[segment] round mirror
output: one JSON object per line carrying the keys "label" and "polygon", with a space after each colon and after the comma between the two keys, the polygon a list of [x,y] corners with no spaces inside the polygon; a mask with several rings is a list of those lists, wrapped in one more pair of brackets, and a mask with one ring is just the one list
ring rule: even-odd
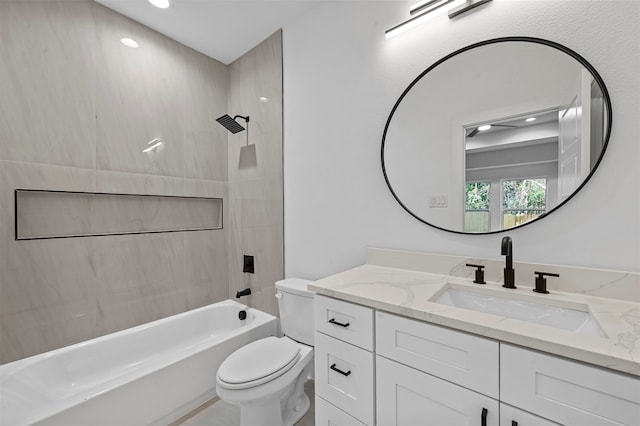
{"label": "round mirror", "polygon": [[603,156],[611,130],[611,104],[604,82],[592,66],[578,54],[554,42],[526,37],[507,37],[478,43],[459,50],[439,60],[416,78],[402,94],[393,108],[386,124],[382,141],[382,168],[387,183],[393,195],[403,208],[420,221],[443,230],[459,233],[494,233],[522,226],[538,220],[566,203],[589,179]]}

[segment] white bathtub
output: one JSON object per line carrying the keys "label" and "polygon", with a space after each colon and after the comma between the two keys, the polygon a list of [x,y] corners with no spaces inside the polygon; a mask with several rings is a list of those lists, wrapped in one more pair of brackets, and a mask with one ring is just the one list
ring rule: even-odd
{"label": "white bathtub", "polygon": [[247,320],[238,320],[238,312],[245,306],[230,300],[221,302],[132,328],[0,366],[0,426],[13,426],[26,424],[59,425],[133,425],[166,424],[179,418],[215,395],[215,377],[220,364],[234,350],[255,340],[277,334],[277,318],[255,309],[247,309]]}

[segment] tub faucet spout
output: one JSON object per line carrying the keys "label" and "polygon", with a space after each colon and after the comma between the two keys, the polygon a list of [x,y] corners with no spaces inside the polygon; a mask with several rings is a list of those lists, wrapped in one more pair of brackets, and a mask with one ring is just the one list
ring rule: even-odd
{"label": "tub faucet spout", "polygon": [[512,239],[508,236],[504,236],[501,242],[501,255],[506,256],[506,264],[504,270],[504,281],[503,288],[515,289],[515,272],[513,268],[513,252]]}
{"label": "tub faucet spout", "polygon": [[251,295],[251,289],[249,288],[247,288],[236,292],[236,298],[241,298],[239,297]]}

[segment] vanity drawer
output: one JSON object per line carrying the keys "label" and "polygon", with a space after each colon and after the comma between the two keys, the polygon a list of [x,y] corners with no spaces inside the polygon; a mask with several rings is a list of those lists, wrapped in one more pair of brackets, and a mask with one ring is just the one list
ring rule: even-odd
{"label": "vanity drawer", "polygon": [[497,399],[499,394],[499,342],[442,327],[378,311],[376,315],[376,353],[422,371],[491,397]]}
{"label": "vanity drawer", "polygon": [[370,352],[325,335],[315,332],[315,391],[317,395],[361,421],[369,425],[373,424],[374,404],[374,355]]}
{"label": "vanity drawer", "polygon": [[534,413],[551,420],[568,426],[609,425],[637,425],[640,420],[640,378],[602,369],[566,359],[501,343],[500,353],[501,357],[500,391],[501,401]]}
{"label": "vanity drawer", "polygon": [[323,399],[316,395],[315,400],[315,426],[366,426],[366,425]]}
{"label": "vanity drawer", "polygon": [[315,315],[315,324],[316,330],[336,338],[368,350],[373,352],[373,309],[366,307],[319,295],[315,295],[314,309]]}

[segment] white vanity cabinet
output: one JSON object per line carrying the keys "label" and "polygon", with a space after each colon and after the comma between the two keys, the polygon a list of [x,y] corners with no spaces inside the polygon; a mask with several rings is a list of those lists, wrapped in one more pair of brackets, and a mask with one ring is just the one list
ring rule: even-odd
{"label": "white vanity cabinet", "polygon": [[316,425],[336,426],[359,425],[365,424],[371,426],[375,424],[374,392],[373,309],[317,295],[314,302],[315,336],[315,383],[316,405]]}
{"label": "white vanity cabinet", "polygon": [[489,426],[551,426],[560,424],[569,426],[640,425],[640,378],[516,346],[449,328],[380,311],[371,308],[317,295],[315,307],[316,335],[316,424],[325,426],[368,425],[393,426],[466,425]]}

